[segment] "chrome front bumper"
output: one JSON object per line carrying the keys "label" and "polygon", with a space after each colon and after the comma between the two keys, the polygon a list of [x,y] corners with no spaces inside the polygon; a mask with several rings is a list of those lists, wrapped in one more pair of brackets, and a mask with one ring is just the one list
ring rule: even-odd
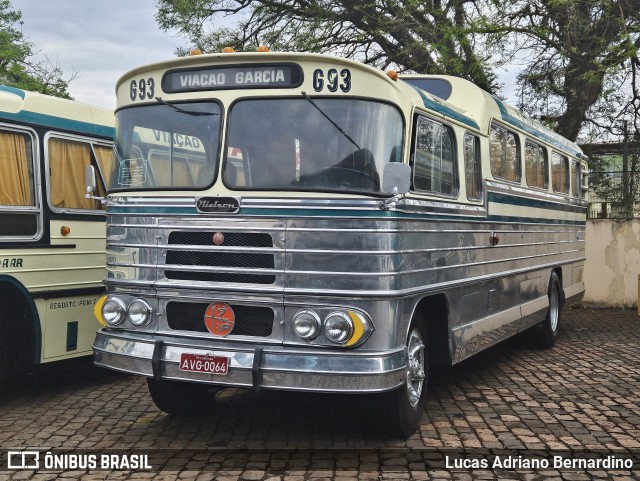
{"label": "chrome front bumper", "polygon": [[[341,353],[321,351],[310,352],[299,349],[285,349],[281,347],[267,346],[254,348],[242,347],[214,347],[207,345],[207,341],[110,331],[103,328],[98,331],[93,347],[96,365],[115,370],[154,378],[158,380],[179,380],[233,387],[261,388],[306,391],[363,393],[388,391],[404,384],[407,358],[404,350],[378,353],[359,353],[352,351]],[[229,372],[225,375],[183,371],[178,368],[181,353],[222,356],[229,357]]]}

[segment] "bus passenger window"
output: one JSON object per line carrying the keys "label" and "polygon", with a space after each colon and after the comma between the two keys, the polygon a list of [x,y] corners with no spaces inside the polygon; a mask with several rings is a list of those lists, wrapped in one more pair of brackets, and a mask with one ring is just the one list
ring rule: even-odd
{"label": "bus passenger window", "polygon": [[516,182],[520,182],[520,158],[519,154],[518,141],[515,134],[499,126],[492,123],[490,133],[490,159],[492,175],[497,178],[501,178],[505,180]]}
{"label": "bus passenger window", "polygon": [[569,163],[568,158],[553,151],[552,158],[552,163],[551,167],[552,173],[552,185],[554,192],[563,193],[569,193]]}
{"label": "bus passenger window", "polygon": [[525,161],[526,181],[529,186],[540,188],[546,188],[548,184],[547,181],[547,152],[545,148],[527,140],[525,144]]}
{"label": "bus passenger window", "polygon": [[476,200],[480,198],[482,193],[482,183],[480,157],[479,140],[476,136],[469,134],[465,134],[464,141],[465,169],[465,178],[467,198],[470,200]]}
{"label": "bus passenger window", "polygon": [[33,162],[31,137],[27,134],[18,132],[0,131],[0,206],[35,206]]}
{"label": "bus passenger window", "polygon": [[[85,167],[92,164],[92,154],[91,143],[52,137],[48,140],[47,150],[50,172],[50,199],[52,208],[73,209],[98,210],[105,208],[98,200],[85,198],[85,182],[84,175]],[[97,195],[104,195],[104,190],[101,184]]]}
{"label": "bus passenger window", "polygon": [[[101,176],[104,181],[105,185],[110,185],[112,175],[114,170],[113,157],[113,148],[110,146],[92,144],[93,152],[96,159]],[[98,189],[102,188],[99,182]],[[98,195],[103,196],[103,193]]]}
{"label": "bus passenger window", "polygon": [[454,134],[450,128],[421,116],[417,119],[414,151],[413,180],[413,186],[415,190],[433,192],[452,196],[457,194],[457,175],[455,163],[454,143]]}
{"label": "bus passenger window", "polygon": [[572,180],[573,178],[572,185],[572,195],[575,197],[581,197],[581,167],[579,162],[572,162]]}

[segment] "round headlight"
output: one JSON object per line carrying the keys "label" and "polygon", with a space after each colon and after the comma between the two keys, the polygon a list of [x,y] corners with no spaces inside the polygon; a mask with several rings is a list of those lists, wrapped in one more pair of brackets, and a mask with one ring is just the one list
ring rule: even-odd
{"label": "round headlight", "polygon": [[327,316],[324,322],[324,333],[328,340],[336,344],[345,344],[352,336],[354,328],[353,322],[347,314],[343,312],[334,312]]}
{"label": "round headlight", "polygon": [[149,304],[145,301],[141,299],[136,299],[129,304],[128,312],[128,316],[131,323],[137,326],[142,326],[146,324],[150,319],[152,310]]}
{"label": "round headlight", "polygon": [[293,327],[297,336],[303,340],[308,341],[312,340],[320,333],[321,323],[320,317],[314,311],[308,310],[302,310],[295,314],[293,321]]}
{"label": "round headlight", "polygon": [[105,322],[110,326],[117,326],[124,320],[126,312],[126,307],[124,303],[121,299],[114,297],[110,297],[103,303],[102,310],[102,316]]}

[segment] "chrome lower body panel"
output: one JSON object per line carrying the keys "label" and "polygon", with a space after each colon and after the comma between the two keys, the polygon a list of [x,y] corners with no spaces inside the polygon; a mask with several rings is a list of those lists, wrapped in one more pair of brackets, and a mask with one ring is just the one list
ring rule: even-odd
{"label": "chrome lower body panel", "polygon": [[[189,381],[223,387],[263,388],[287,390],[348,393],[365,393],[381,392],[395,389],[404,383],[406,367],[406,354],[403,349],[389,352],[347,353],[320,351],[308,352],[298,349],[287,350],[281,347],[268,346],[254,347],[212,345],[202,340],[120,332],[100,328],[93,346],[96,365],[118,371],[164,380]],[[229,372],[225,375],[183,371],[179,367],[181,353],[222,356],[229,358]]]}

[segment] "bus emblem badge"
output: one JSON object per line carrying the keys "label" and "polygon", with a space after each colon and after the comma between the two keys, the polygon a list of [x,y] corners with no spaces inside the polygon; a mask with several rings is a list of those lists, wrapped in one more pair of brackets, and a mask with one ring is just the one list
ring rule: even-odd
{"label": "bus emblem badge", "polygon": [[224,235],[220,232],[216,232],[213,236],[212,239],[213,243],[218,246],[223,244],[225,239]]}
{"label": "bus emblem badge", "polygon": [[233,329],[235,325],[235,315],[231,307],[225,303],[211,303],[207,308],[205,312],[204,319],[205,325],[209,331],[215,336],[223,337],[228,335]]}

